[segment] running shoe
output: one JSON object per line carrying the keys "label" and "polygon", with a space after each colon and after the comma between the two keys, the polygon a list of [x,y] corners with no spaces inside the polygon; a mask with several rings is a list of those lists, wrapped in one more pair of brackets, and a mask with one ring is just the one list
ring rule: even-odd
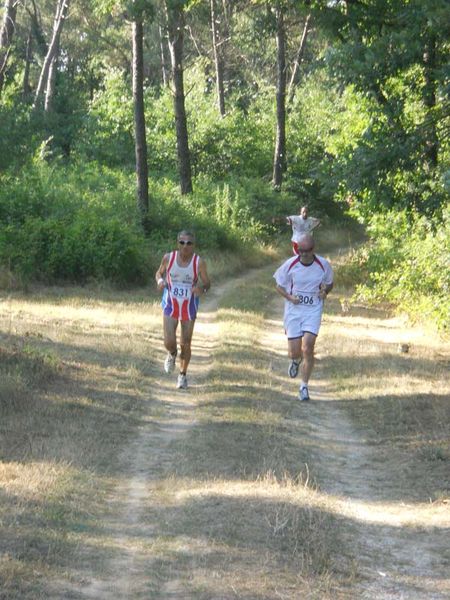
{"label": "running shoe", "polygon": [[175,367],[176,359],[176,355],[177,354],[173,355],[169,352],[164,362],[164,371],[168,374],[172,373]]}
{"label": "running shoe", "polygon": [[293,378],[297,377],[301,360],[299,361],[292,360],[290,364],[288,369],[288,373],[289,377]]}
{"label": "running shoe", "polygon": [[177,389],[186,389],[188,386],[187,379],[186,375],[180,374],[178,376],[177,385]]}
{"label": "running shoe", "polygon": [[309,387],[303,386],[299,388],[299,399],[302,401],[308,401],[310,400],[308,388]]}

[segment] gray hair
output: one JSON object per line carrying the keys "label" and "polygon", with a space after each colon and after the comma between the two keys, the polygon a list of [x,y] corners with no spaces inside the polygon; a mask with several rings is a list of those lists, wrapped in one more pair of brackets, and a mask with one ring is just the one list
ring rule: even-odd
{"label": "gray hair", "polygon": [[190,237],[194,242],[195,240],[195,233],[192,232],[192,231],[185,229],[183,230],[181,230],[177,235],[177,240],[181,239],[180,238],[180,236],[185,236]]}

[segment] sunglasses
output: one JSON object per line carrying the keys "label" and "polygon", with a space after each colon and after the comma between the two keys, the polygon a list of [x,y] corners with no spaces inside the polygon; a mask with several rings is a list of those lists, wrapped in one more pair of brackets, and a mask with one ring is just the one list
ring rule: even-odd
{"label": "sunglasses", "polygon": [[178,243],[182,245],[193,245],[193,242],[192,241],[178,240]]}

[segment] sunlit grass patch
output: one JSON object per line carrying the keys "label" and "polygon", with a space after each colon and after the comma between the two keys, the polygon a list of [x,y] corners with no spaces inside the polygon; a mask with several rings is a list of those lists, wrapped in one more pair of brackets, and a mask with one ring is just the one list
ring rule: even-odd
{"label": "sunlit grass patch", "polygon": [[[333,547],[329,545],[329,536],[336,523],[335,517],[329,513],[325,504],[319,500],[314,491],[303,478],[276,477],[269,471],[263,476],[252,481],[213,478],[199,486],[196,480],[180,480],[178,491],[166,490],[172,497],[172,502],[166,508],[164,523],[161,523],[159,540],[166,540],[166,547],[158,547],[165,558],[156,564],[163,580],[169,580],[175,576],[182,579],[185,591],[194,594],[196,598],[209,598],[213,595],[232,593],[240,595],[251,591],[253,598],[273,597],[278,585],[283,591],[283,598],[298,598],[298,594],[308,588],[308,578],[314,578],[316,588],[325,591],[332,562]],[[210,573],[218,573],[215,578]]]}
{"label": "sunlit grass patch", "polygon": [[392,470],[392,478],[400,482],[409,495],[423,501],[450,496],[448,473],[450,454],[450,415],[448,373],[449,358],[444,341],[424,329],[409,327],[405,319],[377,311],[354,311],[351,306],[347,314],[335,312],[326,315],[319,340],[320,368],[327,379],[329,392],[345,403],[345,411],[371,444],[378,448],[377,458],[387,471]]}
{"label": "sunlit grass patch", "polygon": [[[61,369],[62,365],[60,359],[53,353],[35,348],[25,343],[18,345],[15,344],[9,347],[0,347],[0,373],[4,376],[21,381],[26,384],[43,386],[45,383],[54,378]],[[2,387],[0,382],[0,395]]]}
{"label": "sunlit grass patch", "polygon": [[2,591],[8,599],[36,598],[45,597],[49,579],[57,573],[61,576],[71,567],[88,568],[87,557],[78,552],[83,533],[95,529],[95,514],[105,497],[105,487],[93,486],[91,473],[73,468],[69,463],[31,460],[20,462],[0,462],[0,486],[1,490],[0,527],[1,550],[0,555],[0,579],[2,583]]}
{"label": "sunlit grass patch", "polygon": [[0,579],[9,599],[20,600],[47,597],[49,580],[67,577],[67,572],[89,573],[94,565],[118,550],[110,541],[111,535],[102,521],[106,513],[105,498],[115,474],[121,470],[120,455],[136,428],[149,394],[146,386],[154,359],[149,352],[152,337],[161,326],[160,310],[153,302],[132,301],[132,297],[115,304],[112,298],[106,300],[64,295],[67,304],[49,290],[38,298],[22,296],[12,297],[0,305],[1,351],[0,372],[0,497]]}

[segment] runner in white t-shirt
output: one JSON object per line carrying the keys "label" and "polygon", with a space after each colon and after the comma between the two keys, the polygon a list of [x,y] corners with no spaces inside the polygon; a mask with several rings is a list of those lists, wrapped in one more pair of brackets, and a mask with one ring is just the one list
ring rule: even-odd
{"label": "runner in white t-shirt", "polygon": [[293,248],[294,254],[297,254],[298,241],[301,236],[307,233],[312,233],[313,230],[320,225],[320,220],[314,217],[308,217],[308,207],[306,206],[301,207],[299,215],[294,215],[286,217],[287,221],[292,227],[292,236],[291,240]]}
{"label": "runner in white t-shirt", "polygon": [[314,240],[311,234],[305,234],[298,239],[298,256],[285,261],[274,274],[277,291],[285,298],[284,317],[284,326],[288,341],[288,353],[291,360],[288,372],[291,377],[296,377],[301,363],[301,373],[302,379],[299,390],[299,398],[304,401],[309,400],[308,384],[314,365],[314,348],[316,339],[319,332],[323,310],[324,300],[333,287],[333,273],[330,263],[324,258],[314,254]]}
{"label": "runner in white t-shirt", "polygon": [[194,253],[195,237],[191,231],[183,230],[177,236],[178,249],[164,255],[160,266],[155,275],[158,290],[163,292],[162,300],[164,332],[164,343],[168,353],[164,363],[164,369],[166,373],[170,373],[174,370],[177,353],[177,341],[176,332],[179,321],[181,323],[180,356],[180,371],[177,382],[177,388],[183,389],[187,387],[187,370],[191,356],[191,344],[194,326],[198,308],[200,295],[206,294],[210,287],[210,282],[205,261]]}

